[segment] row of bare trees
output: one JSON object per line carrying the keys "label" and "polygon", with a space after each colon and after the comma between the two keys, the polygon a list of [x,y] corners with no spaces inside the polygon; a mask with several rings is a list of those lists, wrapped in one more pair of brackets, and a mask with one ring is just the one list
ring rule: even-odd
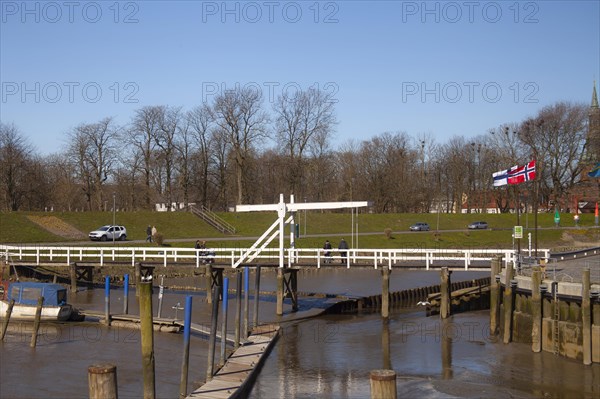
{"label": "row of bare trees", "polygon": [[297,201],[372,200],[375,212],[427,212],[438,209],[454,213],[461,207],[485,209],[492,197],[503,211],[508,210],[507,190],[492,188],[492,172],[537,158],[541,201],[560,200],[578,183],[584,163],[587,127],[587,108],[581,104],[559,103],[543,108],[537,115],[519,123],[506,124],[474,138],[454,137],[443,144],[426,135],[412,137],[402,132],[382,133],[361,142],[346,140],[334,148],[335,112],[333,99],[322,91],[310,89],[291,96],[281,95],[268,110],[259,91],[251,89],[234,89],[215,97],[213,101],[189,110],[166,105],[141,107],[126,126],[118,126],[112,118],[81,124],[66,134],[68,144],[60,154],[40,156],[22,133],[12,124],[0,123],[0,207],[4,210],[106,210],[111,208],[113,194],[120,209],[153,209],[155,203],[198,203],[218,211],[243,203],[269,203],[277,200],[279,193],[294,193]]}

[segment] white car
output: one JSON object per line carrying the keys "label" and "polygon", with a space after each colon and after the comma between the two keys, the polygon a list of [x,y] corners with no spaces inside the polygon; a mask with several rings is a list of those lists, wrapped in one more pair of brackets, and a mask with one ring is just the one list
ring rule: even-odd
{"label": "white car", "polygon": [[99,228],[89,233],[90,240],[95,241],[110,241],[114,240],[125,241],[127,237],[126,227],[122,226],[117,226],[107,225]]}

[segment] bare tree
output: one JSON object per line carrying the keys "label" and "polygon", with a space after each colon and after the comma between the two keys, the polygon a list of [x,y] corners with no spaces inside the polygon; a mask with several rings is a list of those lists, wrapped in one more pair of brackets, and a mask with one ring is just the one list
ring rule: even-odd
{"label": "bare tree", "polygon": [[200,200],[203,205],[207,206],[208,200],[209,183],[210,179],[209,174],[211,162],[211,131],[213,128],[213,118],[210,109],[207,105],[201,105],[188,112],[187,119],[193,136],[196,142],[196,148],[197,172],[196,176],[199,181]]}
{"label": "bare tree", "polygon": [[0,181],[2,193],[2,204],[4,209],[15,211],[19,210],[24,200],[28,190],[28,174],[30,170],[29,166],[31,165],[33,148],[21,134],[14,124],[5,124],[0,122],[0,169],[2,172],[0,175]]}
{"label": "bare tree", "polygon": [[262,92],[249,88],[240,88],[232,91],[227,91],[216,97],[212,108],[215,121],[222,131],[227,134],[227,139],[232,149],[236,167],[237,203],[242,205],[248,196],[248,187],[246,187],[248,158],[251,154],[254,146],[259,144],[259,140],[267,136],[266,125],[269,116],[262,110]]}
{"label": "bare tree", "polygon": [[162,161],[164,170],[164,184],[166,197],[165,199],[170,211],[173,200],[173,178],[175,162],[175,146],[176,135],[182,121],[181,112],[181,108],[161,107],[163,113],[161,118],[159,118],[159,128],[155,133],[153,138],[156,146],[159,150],[159,160]]}

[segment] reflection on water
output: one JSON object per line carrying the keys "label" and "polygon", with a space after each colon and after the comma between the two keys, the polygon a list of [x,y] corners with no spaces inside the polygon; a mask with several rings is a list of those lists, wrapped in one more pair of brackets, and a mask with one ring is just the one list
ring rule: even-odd
{"label": "reflection on water", "polygon": [[[425,318],[423,308],[392,311],[388,322],[384,322],[378,314],[333,315],[282,324],[282,336],[264,365],[251,394],[252,398],[369,398],[369,371],[389,367],[398,372],[398,397],[599,397],[600,365],[590,367],[546,353],[533,354],[528,345],[515,344],[505,345],[490,338],[487,311],[457,315],[443,322],[437,317]],[[100,362],[117,364],[120,398],[138,398],[142,396],[141,357],[139,331],[91,323],[77,324],[43,324],[37,349],[29,349],[30,332],[24,327],[10,333],[0,347],[0,398],[87,398],[87,366]],[[299,291],[332,293],[361,296],[381,293],[380,271],[339,269],[303,272],[299,276]],[[174,398],[178,396],[183,344],[181,334],[155,333],[156,389],[158,398]],[[208,347],[206,339],[192,335],[190,350],[189,391],[205,379]],[[395,272],[391,274],[392,291],[439,283],[439,272]],[[78,306],[104,312],[104,294],[102,289],[79,292],[69,300]],[[210,309],[203,293],[193,292],[192,320],[196,323],[209,323]],[[175,317],[177,303],[183,304],[188,293],[167,291],[164,297],[163,317]],[[259,318],[261,322],[276,321],[274,300],[261,301]],[[260,288],[267,291],[276,289],[275,272],[265,270]],[[123,290],[116,289],[111,292],[111,310],[121,312],[123,308]],[[203,280],[195,278],[164,281],[166,285],[203,286]],[[235,295],[230,294],[229,332],[233,334]],[[483,273],[453,273],[453,280],[479,278]],[[133,289],[128,300],[130,313],[139,313]],[[287,301],[284,310],[289,318],[290,307]],[[157,302],[155,289],[154,310],[156,315]]]}

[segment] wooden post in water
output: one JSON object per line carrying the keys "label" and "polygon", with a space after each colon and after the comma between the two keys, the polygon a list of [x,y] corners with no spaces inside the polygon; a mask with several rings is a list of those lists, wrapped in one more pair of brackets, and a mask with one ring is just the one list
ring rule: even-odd
{"label": "wooden post in water", "polygon": [[440,312],[440,318],[444,319],[450,316],[450,275],[447,267],[441,268],[441,282],[440,289],[441,293]]}
{"label": "wooden post in water", "polygon": [[155,398],[155,363],[153,341],[153,321],[152,298],[152,282],[141,282],[138,289],[139,293],[140,316],[142,363],[143,385],[143,395],[145,399],[151,399]]}
{"label": "wooden post in water", "polygon": [[397,399],[396,378],[396,374],[394,370],[381,370],[372,370],[370,373],[370,377],[371,399]]}
{"label": "wooden post in water", "polygon": [[8,305],[8,306],[2,328],[1,334],[0,341],[3,341],[10,319],[14,305],[15,301],[14,299],[11,299]]}
{"label": "wooden post in water", "polygon": [[536,353],[541,352],[542,346],[542,300],[540,288],[541,282],[541,270],[537,266],[532,273],[532,298],[531,296],[532,303],[532,351]]}
{"label": "wooden post in water", "polygon": [[503,305],[504,313],[504,331],[503,342],[506,344],[510,343],[512,338],[512,317],[513,299],[511,283],[513,278],[514,272],[514,266],[509,264],[506,269],[506,277],[504,291],[504,301]]}
{"label": "wooden post in water", "polygon": [[229,279],[224,277],[223,282],[222,307],[222,319],[221,340],[220,365],[224,365],[226,361],[227,325],[228,305],[228,295]]}
{"label": "wooden post in water", "polygon": [[42,310],[44,299],[44,297],[39,297],[38,299],[33,328],[32,336],[30,344],[30,347],[35,348],[37,343],[37,339],[40,323]]}
{"label": "wooden post in water", "polygon": [[70,281],[70,290],[73,294],[77,292],[77,267],[75,262],[71,262],[69,265]]}
{"label": "wooden post in water", "polygon": [[218,317],[219,293],[219,287],[214,284],[212,292],[213,296],[211,324],[211,329],[209,339],[209,343],[207,361],[206,381],[212,380],[214,373],[214,362],[216,342],[217,329]]}
{"label": "wooden post in water", "polygon": [[389,316],[389,281],[390,271],[388,267],[384,266],[382,269],[382,294],[381,313],[382,317],[386,320]]}
{"label": "wooden post in water", "polygon": [[277,272],[277,294],[276,315],[280,316],[283,315],[283,310],[284,288],[284,278],[283,269],[278,267]]}
{"label": "wooden post in water", "polygon": [[583,270],[582,279],[582,310],[583,346],[583,365],[592,365],[592,341],[591,334],[592,330],[591,315],[590,286],[590,268]]}
{"label": "wooden post in water", "polygon": [[258,265],[255,269],[255,285],[254,294],[255,296],[254,301],[253,324],[254,328],[258,328],[258,318],[259,308],[260,286],[260,275],[261,269]]}
{"label": "wooden post in water", "polygon": [[502,266],[502,258],[497,256],[492,259],[491,265],[490,288],[490,335],[494,335],[498,334],[498,329],[500,314],[500,280],[495,277],[500,275],[500,270]]}
{"label": "wooden post in water", "polygon": [[242,273],[238,271],[237,273],[236,286],[236,304],[235,325],[234,339],[235,341],[234,346],[236,350],[240,346],[241,328],[241,322],[242,300],[242,277],[243,279]]}
{"label": "wooden post in water", "polygon": [[212,265],[209,263],[205,265],[205,282],[206,286],[207,304],[211,304],[213,300],[213,294],[212,269]]}
{"label": "wooden post in water", "polygon": [[188,295],[186,298],[184,324],[183,340],[184,348],[184,352],[182,362],[182,369],[180,383],[180,392],[179,397],[184,399],[187,395],[188,372],[189,366],[189,350],[190,346],[191,324],[192,296]]}
{"label": "wooden post in water", "polygon": [[134,266],[134,274],[136,290],[136,298],[140,297],[140,293],[141,275],[141,262],[136,262]]}
{"label": "wooden post in water", "polygon": [[100,364],[96,365],[88,366],[88,376],[89,398],[92,399],[118,399],[118,391],[116,366],[111,364]]}

